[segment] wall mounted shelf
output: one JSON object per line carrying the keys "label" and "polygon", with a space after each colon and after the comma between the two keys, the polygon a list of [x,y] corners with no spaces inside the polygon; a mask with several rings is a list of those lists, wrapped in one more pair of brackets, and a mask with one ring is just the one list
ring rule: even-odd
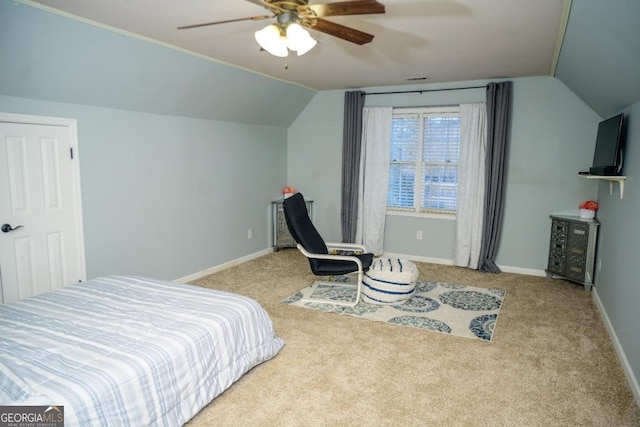
{"label": "wall mounted shelf", "polygon": [[626,179],[626,176],[612,176],[590,175],[579,175],[587,179],[591,179],[604,180],[609,181],[610,191],[610,196],[613,192],[613,183],[618,181],[620,189],[620,199],[623,199],[624,187],[624,183]]}

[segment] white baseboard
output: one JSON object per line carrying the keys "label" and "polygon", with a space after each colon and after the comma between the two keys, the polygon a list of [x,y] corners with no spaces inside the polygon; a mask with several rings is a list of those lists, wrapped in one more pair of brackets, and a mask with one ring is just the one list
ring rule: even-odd
{"label": "white baseboard", "polygon": [[212,267],[206,269],[174,280],[174,282],[185,283],[196,280],[200,278],[241,264],[251,260],[259,258],[273,252],[273,248],[268,248],[261,251],[253,253],[243,257]]}
{"label": "white baseboard", "polygon": [[[230,261],[226,263],[197,272],[181,278],[175,279],[174,282],[189,282],[200,278],[223,270],[266,255],[273,252],[273,248],[267,248],[267,249]],[[393,258],[398,258],[409,259],[410,261],[447,265],[453,265],[453,261],[449,259],[411,255],[395,253],[389,253],[385,252],[382,256]],[[545,270],[539,270],[516,267],[504,266],[500,265],[501,271],[512,273],[544,277],[546,276]]]}
{"label": "white baseboard", "polygon": [[515,267],[499,265],[499,267],[503,272],[534,276],[543,277],[547,277],[547,273],[543,270],[531,269],[527,268]]}
{"label": "white baseboard", "polygon": [[640,386],[629,363],[623,348],[616,334],[612,324],[597,293],[596,287],[592,287],[592,297],[596,306],[600,312],[608,332],[618,356],[626,376],[635,398],[637,404],[640,406]]}
{"label": "white baseboard", "polygon": [[407,259],[411,261],[429,263],[447,265],[453,265],[452,260],[439,258],[427,257],[395,253],[391,253],[385,252],[382,256],[390,258],[394,258]]}
{"label": "white baseboard", "polygon": [[[446,265],[453,265],[453,261],[451,259],[447,259],[428,257],[423,257],[419,256],[385,252],[382,256],[393,258],[401,258],[413,261]],[[532,269],[517,267],[506,266],[500,265],[499,268],[504,272],[512,273],[542,277],[546,277],[546,272],[543,270]]]}

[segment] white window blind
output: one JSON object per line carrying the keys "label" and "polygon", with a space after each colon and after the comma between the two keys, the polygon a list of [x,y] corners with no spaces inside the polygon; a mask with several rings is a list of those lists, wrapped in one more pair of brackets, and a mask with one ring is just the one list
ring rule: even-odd
{"label": "white window blind", "polygon": [[394,114],[392,125],[391,155],[387,207],[392,210],[415,212],[455,213],[457,206],[457,169],[459,156],[460,124],[458,109],[453,110],[423,109]]}
{"label": "white window blind", "polygon": [[388,196],[387,206],[392,208],[401,209],[412,209],[414,205],[414,201],[416,185],[417,161],[419,159],[420,141],[420,119],[419,115],[410,115],[403,117],[394,117],[392,121],[392,133]]}

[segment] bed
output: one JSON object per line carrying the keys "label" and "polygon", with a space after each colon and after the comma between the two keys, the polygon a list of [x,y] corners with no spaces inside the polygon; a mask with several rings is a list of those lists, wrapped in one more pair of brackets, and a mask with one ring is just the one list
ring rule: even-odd
{"label": "bed", "polygon": [[274,357],[285,343],[275,335],[270,316],[256,301],[239,295],[196,286],[136,277],[108,276],[5,305],[0,305],[0,405],[64,405],[65,426],[89,425],[136,426],[179,426],[186,422],[251,368]]}

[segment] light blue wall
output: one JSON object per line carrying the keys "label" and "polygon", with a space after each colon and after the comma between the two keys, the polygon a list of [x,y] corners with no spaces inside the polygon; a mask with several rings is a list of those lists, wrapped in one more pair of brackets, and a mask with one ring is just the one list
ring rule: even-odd
{"label": "light blue wall", "polygon": [[61,16],[50,12],[7,0],[0,0],[0,94],[11,96],[178,116],[256,124],[288,127],[314,95],[315,91],[299,86],[272,79],[177,50]]}
{"label": "light blue wall", "polygon": [[578,171],[588,170],[592,161],[598,122],[600,118],[560,81],[550,77],[514,79],[512,118],[504,220],[501,244],[497,256],[498,265],[544,270],[547,266],[550,231],[549,214],[570,211],[576,211],[582,201],[596,199],[598,185],[579,176]]}
{"label": "light blue wall", "polygon": [[620,199],[619,187],[616,183],[611,196],[608,182],[600,182],[598,194],[599,210],[596,214],[600,224],[596,266],[601,263],[601,270],[596,267],[595,288],[624,351],[636,378],[640,378],[640,335],[637,328],[640,323],[640,283],[638,262],[640,251],[640,227],[638,223],[640,208],[640,101],[624,111],[627,124],[627,142],[623,173],[627,178],[624,190],[624,198]]}
{"label": "light blue wall", "polygon": [[[597,185],[578,176],[577,172],[588,167],[591,162],[599,117],[560,82],[556,78],[515,78],[513,100],[511,138],[508,171],[504,227],[497,263],[504,266],[544,271],[547,262],[551,213],[576,209],[581,202],[596,197]],[[320,92],[289,129],[288,168],[289,183],[300,187],[307,197],[319,199],[316,208],[316,225],[326,240],[341,240],[340,204],[343,91]],[[385,251],[421,257],[451,260],[454,242],[455,221],[401,216],[388,216],[385,237]],[[366,106],[414,106],[447,105],[485,100],[485,89],[466,90],[435,92],[420,94],[401,94],[367,97]],[[426,85],[417,87],[367,88],[367,92],[442,88],[442,85]],[[454,87],[481,86],[488,82],[460,82]],[[421,242],[415,239],[417,230],[422,230],[425,237]]]}
{"label": "light blue wall", "polygon": [[580,0],[571,2],[571,10],[564,38],[555,76],[581,97],[581,99],[602,117],[608,117],[640,100],[640,80],[637,76],[640,72],[640,26],[638,22],[640,15],[640,2],[636,0],[617,0],[613,1],[591,0]]}
{"label": "light blue wall", "polygon": [[[270,246],[268,215],[270,202],[286,183],[287,128],[316,92],[255,74],[19,3],[0,0],[0,112],[72,118],[78,122],[87,268],[89,278],[104,274],[138,274],[167,279],[178,278],[264,250]],[[249,228],[253,230],[253,239],[247,238]]]}
{"label": "light blue wall", "polygon": [[341,204],[341,195],[340,191],[342,159],[342,120],[344,91],[323,91],[318,93],[289,128],[288,132],[287,167],[288,183],[304,194],[305,198],[314,200],[314,223],[326,241],[341,242],[340,208]]}
{"label": "light blue wall", "polygon": [[[268,215],[269,203],[286,181],[286,129],[282,128],[167,116],[69,104],[55,103],[0,96],[0,111],[13,113],[75,118],[78,122],[79,146],[87,269],[89,278],[106,274],[137,274],[167,279],[174,279],[260,251],[270,246]],[[247,229],[253,229],[253,239],[247,239]]]}

